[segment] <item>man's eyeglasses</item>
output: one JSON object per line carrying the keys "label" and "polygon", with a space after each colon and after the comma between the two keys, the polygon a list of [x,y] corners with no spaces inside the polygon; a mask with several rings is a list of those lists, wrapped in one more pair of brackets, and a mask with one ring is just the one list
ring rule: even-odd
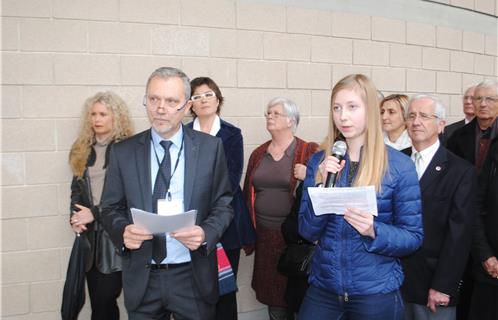
{"label": "man's eyeglasses", "polygon": [[271,116],[271,117],[276,119],[281,117],[285,117],[288,116],[282,113],[276,112],[271,112],[265,111],[264,114],[265,117],[268,118]]}
{"label": "man's eyeglasses", "polygon": [[407,117],[407,121],[413,122],[418,116],[422,121],[427,121],[435,119],[438,119],[439,117],[433,114],[429,114],[423,113],[422,112],[418,113],[410,112],[412,113],[408,113]]}
{"label": "man's eyeglasses", "polygon": [[200,101],[204,98],[208,100],[209,100],[215,97],[216,95],[213,91],[209,91],[204,93],[192,96],[191,99],[193,102]]}
{"label": "man's eyeglasses", "polygon": [[187,100],[182,104],[181,105],[181,101],[175,99],[167,98],[163,98],[156,96],[150,95],[145,95],[143,99],[143,106],[148,107],[151,111],[155,111],[162,105],[163,100],[164,102],[164,107],[169,109],[169,110],[177,112],[183,109],[187,104],[189,100]]}
{"label": "man's eyeglasses", "polygon": [[482,102],[486,103],[489,102],[494,103],[498,102],[498,96],[476,96],[472,97],[472,99],[473,101],[479,103],[479,104]]}

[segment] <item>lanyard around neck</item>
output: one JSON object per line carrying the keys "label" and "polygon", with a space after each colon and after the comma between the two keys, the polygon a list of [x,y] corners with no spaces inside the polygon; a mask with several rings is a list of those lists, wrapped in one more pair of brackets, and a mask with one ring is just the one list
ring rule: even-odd
{"label": "lanyard around neck", "polygon": [[[170,186],[171,180],[176,171],[179,164],[180,157],[183,149],[184,141],[184,136],[182,136],[181,146],[179,151],[177,155],[177,157],[173,171],[170,176],[169,183],[165,176],[163,171],[161,169],[161,163],[159,160],[158,153],[157,155],[156,147],[153,142],[153,147],[155,155],[156,160],[158,165],[158,174],[160,174],[167,188],[167,197],[170,202],[171,200]],[[169,150],[164,150],[165,152],[164,156],[166,156],[166,152],[170,153],[169,152]]]}

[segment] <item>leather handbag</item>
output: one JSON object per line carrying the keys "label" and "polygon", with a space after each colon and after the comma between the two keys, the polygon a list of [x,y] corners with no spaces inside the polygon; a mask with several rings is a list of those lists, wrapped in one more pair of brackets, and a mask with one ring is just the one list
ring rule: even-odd
{"label": "leather handbag", "polygon": [[315,248],[315,244],[307,241],[298,234],[298,213],[301,201],[303,188],[303,184],[299,183],[296,188],[295,201],[290,212],[282,224],[281,228],[282,234],[286,243],[286,246],[279,259],[277,266],[278,273],[288,277],[306,277],[309,275],[311,267],[311,262]]}
{"label": "leather handbag", "polygon": [[77,320],[80,312],[85,302],[85,281],[86,277],[85,268],[85,258],[90,252],[90,245],[87,239],[77,234],[74,241],[67,270],[65,283],[64,284],[61,308],[61,319],[66,320]]}
{"label": "leather handbag", "polygon": [[292,243],[287,245],[279,259],[277,267],[278,272],[285,276],[290,277],[297,277],[299,276],[304,277],[308,276],[310,272],[311,262],[316,245],[302,242],[300,243]]}
{"label": "leather handbag", "polygon": [[[105,274],[109,274],[115,272],[122,271],[122,266],[121,257],[117,253],[117,251],[108,234],[105,230],[101,229],[96,231],[97,235],[96,248],[96,263],[97,269],[101,272]],[[102,228],[102,226],[99,227]]]}

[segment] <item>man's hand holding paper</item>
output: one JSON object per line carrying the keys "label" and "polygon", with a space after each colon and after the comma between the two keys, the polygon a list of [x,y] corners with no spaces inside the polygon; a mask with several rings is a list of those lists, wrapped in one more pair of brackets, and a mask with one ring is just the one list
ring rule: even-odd
{"label": "man's hand holding paper", "polygon": [[183,229],[187,230],[195,226],[195,223],[197,215],[197,211],[193,210],[181,213],[169,215],[162,215],[156,214],[133,208],[132,207],[131,212],[134,224],[142,228],[152,234],[171,233]]}
{"label": "man's hand holding paper", "polygon": [[125,247],[131,250],[135,250],[140,248],[143,242],[144,241],[152,239],[152,234],[149,233],[145,228],[138,226],[134,224],[126,225],[123,235],[123,243]]}
{"label": "man's hand holding paper", "polygon": [[184,228],[170,233],[171,237],[179,241],[189,249],[193,251],[199,248],[205,239],[205,234],[203,229],[199,226],[195,225],[195,226]]}

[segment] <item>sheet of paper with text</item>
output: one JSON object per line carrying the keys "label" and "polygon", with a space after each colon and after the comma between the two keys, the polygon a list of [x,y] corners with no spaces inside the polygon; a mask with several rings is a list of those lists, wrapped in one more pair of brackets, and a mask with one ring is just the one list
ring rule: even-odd
{"label": "sheet of paper with text", "polygon": [[343,215],[347,208],[355,208],[370,213],[375,216],[378,216],[376,195],[374,186],[367,186],[363,187],[326,188],[312,187],[307,189],[316,215],[333,214]]}

